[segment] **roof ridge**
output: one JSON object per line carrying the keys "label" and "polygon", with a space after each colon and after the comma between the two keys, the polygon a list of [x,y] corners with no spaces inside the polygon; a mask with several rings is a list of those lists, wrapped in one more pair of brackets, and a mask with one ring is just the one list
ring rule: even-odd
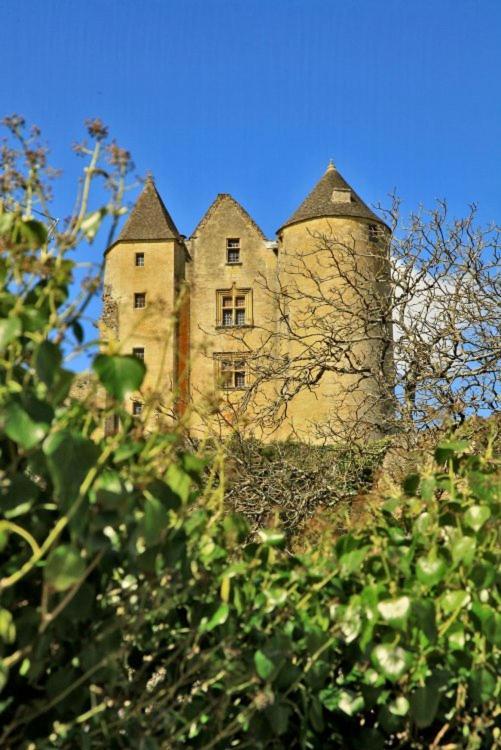
{"label": "roof ridge", "polygon": [[263,240],[267,240],[263,232],[259,226],[243,206],[229,193],[218,193],[216,197],[204,214],[196,226],[191,235],[191,239],[206,225],[221,203],[227,200],[231,201],[238,209],[243,216],[252,226],[258,233]]}

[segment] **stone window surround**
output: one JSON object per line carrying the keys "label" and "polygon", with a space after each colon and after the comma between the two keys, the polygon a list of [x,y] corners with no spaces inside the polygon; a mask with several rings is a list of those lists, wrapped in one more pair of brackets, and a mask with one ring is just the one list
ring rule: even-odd
{"label": "stone window surround", "polygon": [[230,391],[245,390],[248,384],[248,379],[249,375],[247,361],[249,353],[233,352],[213,352],[214,366],[214,372],[216,387],[225,391]]}
{"label": "stone window surround", "polygon": [[[223,330],[238,328],[253,327],[253,308],[252,289],[247,288],[243,289],[237,288],[235,282],[230,289],[222,289],[216,290],[216,329]],[[231,311],[232,320],[232,324],[224,324],[224,315],[225,311]],[[237,322],[237,318],[243,310],[246,322]],[[231,297],[231,304],[226,306],[224,301]],[[244,298],[244,304],[238,304],[239,298]]]}

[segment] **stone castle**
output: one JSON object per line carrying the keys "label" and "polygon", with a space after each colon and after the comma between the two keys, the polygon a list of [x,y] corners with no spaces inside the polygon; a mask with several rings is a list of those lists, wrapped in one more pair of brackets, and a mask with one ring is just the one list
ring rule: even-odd
{"label": "stone castle", "polygon": [[[330,335],[325,322],[332,314],[327,303],[335,289],[348,288],[347,296],[337,293],[343,305],[336,320],[343,321],[357,306],[362,276],[371,288],[380,285],[381,263],[390,231],[360,198],[331,162],[322,177],[291,217],[282,224],[275,239],[267,239],[255,221],[230,194],[219,193],[188,239],[179,232],[150,176],[117,239],[106,251],[101,335],[104,340],[114,339],[122,351],[144,359],[148,371],[140,393],[130,395],[130,412],[152,423],[157,420],[185,417],[194,433],[226,432],[239,426],[262,439],[321,440],[322,425],[339,421],[354,423],[362,407],[376,427],[379,416],[377,377],[357,377],[361,367],[349,369],[347,349],[324,341]],[[381,356],[378,329],[376,335],[360,336],[355,346],[357,363],[370,363],[370,371],[377,369]],[[344,285],[340,284],[339,260],[344,251],[332,247],[349,249],[351,264],[345,264]],[[338,265],[338,273],[333,273],[332,258]]]}

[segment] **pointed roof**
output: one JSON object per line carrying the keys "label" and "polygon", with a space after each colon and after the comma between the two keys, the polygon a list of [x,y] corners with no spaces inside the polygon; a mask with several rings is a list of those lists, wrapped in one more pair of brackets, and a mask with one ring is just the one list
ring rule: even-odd
{"label": "pointed roof", "polygon": [[119,235],[114,244],[121,241],[139,241],[180,239],[179,233],[156,188],[153,178],[150,173],[147,178],[143,189]]}
{"label": "pointed roof", "polygon": [[220,206],[225,203],[229,203],[235,207],[247,223],[252,226],[262,239],[266,239],[265,235],[257,224],[245,209],[228,193],[219,193],[216,198],[196,226],[191,236],[192,237],[196,236],[201,229],[203,229]]}
{"label": "pointed roof", "polygon": [[326,171],[319,181],[294,213],[282,226],[279,231],[289,225],[316,218],[327,217],[351,217],[367,219],[385,224],[363,201],[340,174],[331,160]]}

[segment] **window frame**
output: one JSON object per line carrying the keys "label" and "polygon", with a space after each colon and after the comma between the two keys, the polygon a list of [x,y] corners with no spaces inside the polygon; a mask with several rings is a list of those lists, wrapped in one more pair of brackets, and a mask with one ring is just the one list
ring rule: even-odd
{"label": "window frame", "polygon": [[[135,255],[135,267],[142,268],[145,266],[145,256],[144,252],[136,252]],[[143,262],[138,262],[140,260]]]}
{"label": "window frame", "polygon": [[143,404],[141,401],[135,400],[133,401],[132,402],[132,414],[134,417],[138,417],[142,415],[143,411]]}
{"label": "window frame", "polygon": [[[231,237],[226,239],[226,264],[233,266],[238,265],[242,265],[241,256],[241,251],[240,238]],[[237,260],[230,260],[230,253],[235,252],[237,253]],[[237,243],[236,247],[230,243]]]}
{"label": "window frame", "polygon": [[[145,309],[146,305],[146,292],[135,292],[134,295],[133,304],[133,308],[137,310],[138,309]],[[144,303],[145,304],[137,304],[139,300],[141,297]]]}
{"label": "window frame", "polygon": [[132,355],[144,362],[145,356],[145,348],[143,347],[133,347],[132,350]]}
{"label": "window frame", "polygon": [[[248,364],[249,352],[213,352],[214,368],[214,374],[216,389],[224,391],[242,391],[247,389],[249,385],[249,368]],[[237,376],[243,373],[244,379],[244,384],[237,384]],[[230,374],[230,381],[226,383],[223,373]],[[229,367],[224,367],[224,363],[229,363]]]}
{"label": "window frame", "polygon": [[[247,288],[243,289],[237,288],[235,284],[229,289],[222,289],[216,290],[216,329],[239,329],[253,326],[253,304],[252,289]],[[230,312],[232,322],[229,324],[225,324],[225,313]],[[242,311],[244,316],[244,322],[237,322]],[[236,304],[238,300],[243,298],[243,303]],[[231,299],[231,304],[227,304],[227,299]]]}

